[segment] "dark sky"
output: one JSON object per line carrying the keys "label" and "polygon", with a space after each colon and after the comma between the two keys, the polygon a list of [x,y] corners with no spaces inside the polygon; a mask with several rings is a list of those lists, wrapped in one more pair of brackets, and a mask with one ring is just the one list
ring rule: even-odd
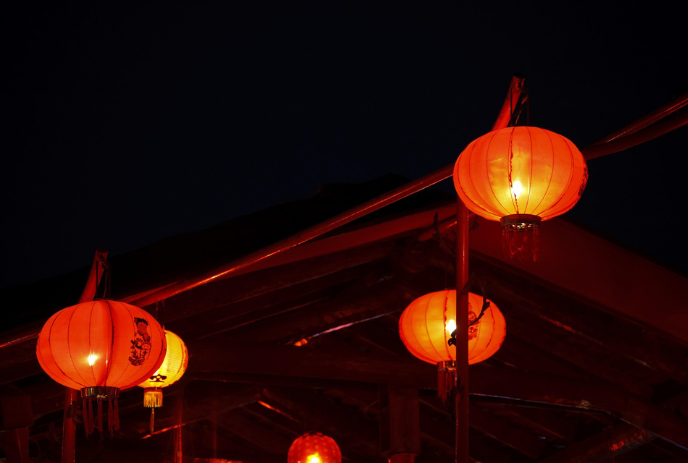
{"label": "dark sky", "polygon": [[[561,133],[583,147],[688,91],[685,12],[647,1],[643,10],[628,4],[587,7],[578,2],[457,2],[403,9],[394,4],[356,6],[348,2],[322,2],[316,6],[296,6],[279,3],[200,2],[141,4],[133,2],[77,6],[51,3],[4,2],[2,8],[0,134],[3,161],[0,171],[1,212],[0,287],[27,283],[89,265],[96,246],[106,246],[114,256],[171,235],[202,229],[267,206],[304,197],[324,183],[366,181],[390,171],[413,179],[453,162],[466,144],[489,130],[503,101],[512,73],[524,73],[531,96],[531,124]],[[588,190],[569,216],[688,274],[685,216],[688,127],[645,145],[590,162]]]}

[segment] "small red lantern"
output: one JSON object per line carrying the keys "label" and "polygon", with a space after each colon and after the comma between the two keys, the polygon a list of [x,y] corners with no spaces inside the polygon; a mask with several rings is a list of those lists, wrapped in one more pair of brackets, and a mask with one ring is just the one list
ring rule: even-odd
{"label": "small red lantern", "polygon": [[[411,354],[423,361],[438,365],[439,380],[438,389],[440,397],[445,400],[453,384],[456,367],[456,347],[447,344],[456,327],[456,290],[444,290],[423,295],[412,302],[403,312],[399,321],[400,338]],[[490,302],[482,317],[480,317],[484,299],[477,294],[469,293],[468,323],[474,323],[468,328],[469,348],[469,364],[474,364],[487,359],[500,349],[506,334],[506,323],[503,315],[494,303]]]}
{"label": "small red lantern", "polygon": [[456,191],[468,209],[486,219],[502,222],[504,251],[507,255],[523,258],[532,255],[533,260],[537,260],[537,244],[539,240],[539,223],[565,213],[577,203],[586,186],[588,175],[585,159],[573,143],[566,138],[553,132],[535,127],[522,126],[505,128],[488,133],[471,142],[458,158],[453,175]]}
{"label": "small red lantern", "polygon": [[293,442],[288,452],[288,463],[341,463],[342,459],[341,452],[335,441],[331,438],[320,433],[306,433]]}
{"label": "small red lantern", "polygon": [[133,387],[152,375],[162,364],[166,351],[166,342],[163,329],[152,316],[140,308],[125,303],[109,300],[100,299],[68,307],[56,313],[46,322],[39,335],[36,352],[41,367],[55,381],[69,388],[80,390],[84,403],[84,424],[89,435],[94,429],[92,402],[98,400],[98,429],[102,432],[102,399],[109,399],[109,430],[119,429],[117,402],[119,391]]}

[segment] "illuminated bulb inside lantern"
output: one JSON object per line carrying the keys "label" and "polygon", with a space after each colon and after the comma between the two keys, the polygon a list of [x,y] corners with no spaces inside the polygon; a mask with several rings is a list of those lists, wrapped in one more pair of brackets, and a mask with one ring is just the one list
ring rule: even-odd
{"label": "illuminated bulb inside lantern", "polygon": [[318,454],[313,454],[308,457],[307,463],[321,463],[321,459],[319,458]]}
{"label": "illuminated bulb inside lantern", "polygon": [[90,354],[88,357],[88,362],[89,366],[93,366],[98,357],[98,356],[94,354]]}
{"label": "illuminated bulb inside lantern", "polygon": [[456,324],[455,320],[451,320],[451,319],[446,322],[446,329],[447,333],[451,335],[455,330],[456,328]]}
{"label": "illuminated bulb inside lantern", "polygon": [[520,181],[514,181],[511,190],[516,199],[519,197],[523,190],[522,186]]}

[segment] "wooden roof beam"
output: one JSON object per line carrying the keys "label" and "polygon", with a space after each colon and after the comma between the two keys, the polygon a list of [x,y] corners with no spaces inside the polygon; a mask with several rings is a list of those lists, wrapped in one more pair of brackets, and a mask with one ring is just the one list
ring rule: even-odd
{"label": "wooden roof beam", "polygon": [[471,262],[471,267],[479,280],[489,291],[491,297],[511,312],[525,312],[540,319],[548,324],[584,339],[590,343],[633,361],[638,365],[660,371],[679,381],[688,382],[688,367],[684,362],[688,349],[659,339],[655,332],[647,330],[643,327],[625,320],[621,320],[616,316],[559,292],[527,277],[506,269],[503,266],[476,256]]}
{"label": "wooden roof beam", "polygon": [[193,317],[194,323],[190,324],[188,319],[180,319],[168,326],[179,326],[180,331],[186,334],[185,339],[201,339],[222,334],[235,329],[247,326],[279,314],[287,313],[331,298],[346,286],[354,284],[367,272],[373,272],[380,266],[377,264],[368,264],[364,266],[349,268],[336,273],[268,293],[225,306],[217,308]]}
{"label": "wooden roof beam", "polygon": [[628,424],[623,423],[607,429],[585,440],[569,445],[563,450],[541,461],[540,463],[600,463],[617,458],[651,441],[654,437],[651,433]]}
{"label": "wooden roof beam", "polygon": [[567,442],[571,442],[575,439],[576,429],[576,424],[572,421],[560,418],[551,410],[532,408],[518,407],[518,408],[506,405],[498,405],[495,410],[497,415],[504,415],[513,417],[519,420],[523,420],[530,426],[538,430],[549,437],[561,439]]}
{"label": "wooden roof beam", "polygon": [[558,333],[554,330],[549,331],[537,330],[527,324],[522,322],[505,311],[507,315],[507,324],[510,335],[519,337],[521,341],[532,345],[563,360],[568,363],[610,383],[618,385],[638,396],[648,399],[654,395],[653,387],[638,379],[626,374],[609,363],[606,358],[596,358],[587,354],[587,353],[566,341],[567,333]]}
{"label": "wooden roof beam", "polygon": [[387,257],[393,247],[393,243],[385,243],[381,245],[372,245],[361,248],[343,251],[307,260],[238,276],[234,278],[216,281],[168,299],[160,313],[161,318],[165,323],[194,316],[217,308],[228,315],[236,316],[230,305],[297,285],[327,277],[337,273]]}
{"label": "wooden roof beam", "polygon": [[[214,343],[192,345],[197,356],[190,368],[195,371],[252,373],[311,377],[362,382],[403,384],[424,389],[436,389],[436,369],[431,365],[398,356],[338,354],[319,351],[302,347],[246,345],[233,346],[227,345],[223,351],[218,351],[218,346]],[[495,397],[506,397],[519,400],[605,411],[619,417],[623,420],[657,434],[670,441],[682,446],[688,446],[688,423],[669,413],[662,411],[654,404],[614,387],[588,380],[578,380],[533,373],[525,373],[508,369],[474,365],[471,369],[471,389],[474,394]],[[272,359],[268,364],[264,359]]]}
{"label": "wooden roof beam", "polygon": [[250,419],[234,411],[217,416],[217,425],[247,441],[265,452],[275,454],[286,455],[291,445],[292,441],[282,436],[267,428],[256,423]]}
{"label": "wooden roof beam", "polygon": [[257,325],[238,330],[232,331],[232,342],[275,342],[284,343],[314,336],[396,312],[404,308],[413,298],[411,294],[403,290],[392,281],[380,283],[364,289],[355,291],[347,290],[346,293],[335,299],[326,301],[295,311],[273,317]]}
{"label": "wooden roof beam", "polygon": [[514,449],[520,453],[530,457],[534,459],[538,459],[544,447],[545,442],[528,432],[504,419],[487,412],[475,405],[470,405],[470,426]]}
{"label": "wooden roof beam", "polygon": [[[622,423],[609,428],[582,441],[573,444],[561,451],[542,461],[541,463],[565,463],[602,462],[609,458],[610,454],[614,458],[620,456],[654,440],[656,436],[649,432],[627,423]],[[685,392],[663,402],[659,405],[666,410],[673,410],[688,398],[688,392]]]}
{"label": "wooden roof beam", "polygon": [[[230,411],[252,403],[256,403],[261,398],[261,388],[256,386],[244,386],[237,389],[236,385],[221,387],[217,398],[212,394],[203,391],[203,385],[193,385],[199,389],[194,393],[193,388],[187,388],[185,392],[186,404],[183,415],[183,426],[205,419],[214,415],[226,413]],[[122,416],[122,431],[131,438],[139,438],[146,439],[178,428],[177,404],[173,402],[159,409],[156,415],[156,428],[152,436],[148,428],[148,420],[136,415]],[[176,400],[182,399],[181,394]],[[148,410],[144,409],[147,415]]]}
{"label": "wooden roof beam", "polygon": [[[453,457],[455,452],[454,444],[455,440],[455,435],[453,422],[449,419],[445,422],[440,422],[432,418],[426,413],[421,413],[420,418],[420,427],[422,439],[428,441],[444,450],[448,456]],[[469,458],[472,463],[506,463],[510,460],[510,456],[482,444],[472,439],[469,445]]]}

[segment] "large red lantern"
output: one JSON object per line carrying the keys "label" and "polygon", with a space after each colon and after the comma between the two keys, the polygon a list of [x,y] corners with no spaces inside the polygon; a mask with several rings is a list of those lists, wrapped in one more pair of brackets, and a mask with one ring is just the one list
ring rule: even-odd
{"label": "large red lantern", "polygon": [[140,308],[125,303],[109,300],[99,299],[94,301],[82,303],[66,308],[56,313],[47,321],[39,335],[36,352],[40,365],[49,376],[64,386],[81,391],[84,402],[84,423],[88,433],[92,432],[95,425],[93,418],[93,400],[98,402],[98,429],[102,432],[102,400],[107,399],[109,404],[109,426],[111,430],[118,428],[117,409],[117,399],[120,390],[133,387],[152,375],[162,364],[166,351],[166,341],[162,327],[152,316]]}
{"label": "large red lantern", "polygon": [[[415,299],[403,312],[399,321],[400,337],[409,352],[419,359],[429,363],[438,365],[439,378],[438,391],[444,401],[452,386],[456,367],[456,346],[450,346],[448,342],[456,327],[456,290],[445,290],[427,294]],[[468,344],[469,364],[474,364],[487,359],[500,349],[506,334],[506,323],[503,315],[494,303],[490,302],[482,317],[483,298],[477,294],[469,293],[468,323],[472,323],[468,329]]]}
{"label": "large red lantern", "polygon": [[536,261],[539,223],[562,214],[574,206],[584,191],[588,176],[585,159],[573,143],[566,138],[553,132],[535,127],[522,126],[505,128],[488,133],[471,142],[458,158],[453,175],[456,192],[469,210],[488,220],[501,221],[505,253],[522,258],[531,255]]}
{"label": "large red lantern", "polygon": [[333,439],[320,433],[307,433],[296,439],[292,444],[288,452],[288,463],[341,463],[342,459],[341,452],[337,444]]}

